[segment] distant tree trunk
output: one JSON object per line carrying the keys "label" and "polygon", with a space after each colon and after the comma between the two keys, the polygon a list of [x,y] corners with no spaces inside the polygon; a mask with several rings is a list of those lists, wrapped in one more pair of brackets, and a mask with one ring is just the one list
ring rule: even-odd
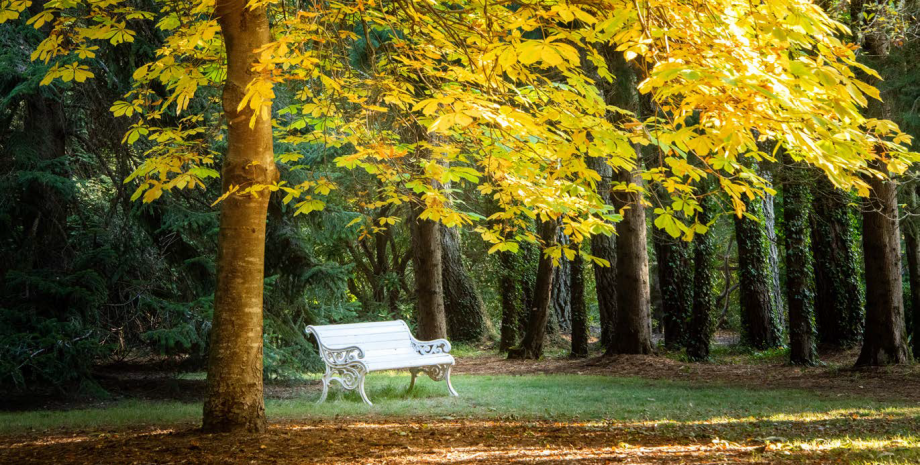
{"label": "distant tree trunk", "polygon": [[691,261],[691,254],[690,243],[680,238],[673,238],[664,231],[658,228],[653,228],[653,240],[656,252],[658,276],[662,297],[662,322],[665,345],[669,350],[679,350],[685,343],[685,331],[693,303],[693,269]]}
{"label": "distant tree trunk", "polygon": [[[716,255],[716,242],[712,231],[694,236],[694,255],[693,302],[686,335],[686,346],[688,358],[693,361],[702,361],[709,358],[710,350],[710,343],[714,327],[713,320],[713,313],[715,309],[715,296],[714,292],[715,284],[714,268]],[[699,202],[702,209],[698,214],[697,219],[703,226],[713,220],[716,206],[712,195],[708,195]]]}
{"label": "distant tree trunk", "polygon": [[[769,265],[769,247],[763,225],[744,216],[735,218],[735,229],[738,246],[741,303],[742,337],[743,342],[758,350],[773,348],[781,345],[780,332],[771,294],[772,278]],[[747,202],[747,212],[756,216],[763,221],[763,206],[761,198]]]}
{"label": "distant tree trunk", "polygon": [[[905,239],[905,245],[907,258],[910,289],[910,306],[912,317],[912,351],[915,359],[920,359],[920,236],[920,225],[915,217],[909,217],[901,226]],[[905,194],[908,208],[912,214],[920,213],[920,206],[915,186],[910,186]]]}
{"label": "distant tree trunk", "polygon": [[833,347],[846,348],[855,345],[859,340],[863,325],[862,293],[860,287],[860,277],[851,229],[849,195],[845,192],[834,187],[821,171],[813,175],[811,227],[813,262],[819,265],[814,267],[815,283],[815,318],[819,343]]}
{"label": "distant tree trunk", "polygon": [[[551,315],[551,324],[552,333],[557,333],[570,334],[572,330],[571,286],[572,265],[564,256],[559,259],[559,266],[554,267],[554,274],[552,295],[553,309],[553,315]],[[557,233],[557,240],[559,244],[568,244],[568,239],[560,229]]]}
{"label": "distant tree trunk", "polygon": [[766,237],[768,248],[768,266],[769,274],[772,278],[770,285],[770,295],[775,314],[776,323],[780,333],[785,326],[783,290],[781,284],[780,277],[778,241],[776,229],[775,197],[767,193],[763,200],[763,212],[764,230]]}
{"label": "distant tree trunk", "polygon": [[571,263],[571,309],[572,313],[571,354],[574,357],[586,357],[588,354],[588,339],[587,316],[584,294],[584,265],[582,257],[579,253]]}
{"label": "distant tree trunk", "polygon": [[[648,260],[645,212],[639,193],[617,192],[613,197],[618,210],[628,206],[624,212],[623,218],[617,225],[617,312],[614,328],[614,339],[607,351],[608,354],[649,354],[653,352],[651,328]],[[641,179],[630,171],[620,170],[618,174],[619,181],[627,184],[632,183],[641,185]]]}
{"label": "distant tree trunk", "polygon": [[[904,363],[910,360],[906,339],[902,290],[899,221],[895,181],[867,175],[865,178],[871,189],[863,209],[863,242],[865,266],[866,301],[866,320],[861,351],[856,366],[875,366]],[[872,12],[872,23],[868,23],[865,6],[871,4],[885,6],[881,1],[854,0],[850,3],[852,20],[859,21],[854,30],[863,29],[862,44],[868,55],[875,59],[882,59],[888,56],[889,48],[888,32],[884,25],[888,23],[887,10],[883,8]],[[887,101],[892,100],[884,96],[885,101],[870,99],[866,111],[867,116],[890,119],[891,109]],[[888,175],[883,146],[876,146],[878,159],[870,161],[869,167]],[[879,85],[878,78],[864,77],[868,84]]]}
{"label": "distant tree trunk", "polygon": [[[902,292],[900,245],[896,184],[892,181],[867,176],[866,179],[872,190],[872,194],[865,201],[863,216],[863,242],[865,266],[866,298],[866,320],[862,348],[856,366],[877,366],[904,363],[910,359],[907,347]],[[886,167],[880,162],[873,162],[873,168],[884,172]]]}
{"label": "distant tree trunk", "polygon": [[[601,346],[606,349],[611,344],[613,337],[613,324],[616,314],[617,296],[616,273],[616,259],[615,236],[595,235],[590,238],[591,255],[609,261],[609,266],[592,265],[594,273],[601,331]],[[597,191],[607,205],[612,205],[610,193],[610,185],[613,174],[613,168],[601,157],[588,157],[588,165],[600,175],[601,179],[597,184]]]}
{"label": "distant tree trunk", "polygon": [[520,257],[516,254],[508,252],[501,252],[499,256],[501,275],[499,279],[499,287],[502,309],[502,315],[500,332],[499,351],[505,352],[515,345],[519,336],[519,330],[525,307],[523,307],[521,286],[518,278]]}
{"label": "distant tree trunk", "polygon": [[[618,211],[627,207],[620,222],[616,226],[617,233],[616,256],[617,308],[614,323],[613,339],[607,349],[607,354],[652,354],[648,259],[645,210],[639,193],[620,191],[612,195],[612,203]],[[618,77],[612,85],[604,84],[604,102],[620,108],[639,112],[639,101],[636,72],[620,53],[609,47],[602,50],[611,73]],[[634,184],[641,185],[642,179],[630,170],[619,169],[614,174],[615,180],[624,185]],[[608,119],[615,122],[622,118],[618,113],[608,113]],[[642,161],[637,149],[635,162],[638,168]]]}
{"label": "distant tree trunk", "polygon": [[447,328],[442,276],[442,261],[440,231],[440,224],[430,220],[418,218],[424,208],[419,205],[413,205],[411,209],[410,227],[415,281],[417,325],[419,339],[430,340],[447,337]]}
{"label": "distant tree trunk", "polygon": [[796,365],[814,365],[817,360],[815,345],[813,313],[812,268],[809,235],[809,198],[808,185],[809,179],[805,176],[806,170],[796,163],[787,155],[784,170],[783,202],[786,279],[786,298],[789,308],[790,362]]}
{"label": "distant tree trunk", "polygon": [[442,224],[440,228],[440,238],[442,258],[442,276],[445,308],[447,321],[447,332],[452,341],[474,342],[482,339],[486,329],[486,321],[484,305],[479,293],[474,283],[463,264],[459,234],[456,229],[447,227]]}
{"label": "distant tree trunk", "polygon": [[[553,275],[554,277],[552,259],[547,257],[541,250],[534,289],[534,302],[529,314],[524,338],[519,346],[509,350],[509,359],[538,359],[542,357],[543,351],[543,346],[548,318],[551,311],[551,298]],[[547,221],[540,225],[541,232],[540,236],[546,245],[553,244],[556,238],[557,225],[555,221]]]}
{"label": "distant tree trunk", "polygon": [[[263,366],[262,355],[264,255],[267,211],[269,196],[263,193],[257,197],[250,195],[232,195],[222,201],[218,236],[217,277],[207,379],[207,396],[204,404],[203,429],[209,432],[264,431],[266,424],[263,396]],[[231,185],[240,186],[271,183],[279,177],[274,161],[271,120],[260,116],[251,129],[249,123],[252,112],[249,108],[237,109],[247,86],[258,74],[251,69],[255,58],[253,51],[271,41],[267,12],[264,7],[248,8],[244,0],[229,0],[217,6],[216,13],[226,47],[227,73],[223,91],[223,108],[228,124],[228,150],[223,162],[222,189],[227,192]]]}

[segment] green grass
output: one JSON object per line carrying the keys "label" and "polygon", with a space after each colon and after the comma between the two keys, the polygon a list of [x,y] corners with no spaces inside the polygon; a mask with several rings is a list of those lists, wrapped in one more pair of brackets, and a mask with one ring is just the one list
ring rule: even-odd
{"label": "green grass", "polygon": [[[783,422],[847,419],[854,414],[864,418],[886,415],[898,418],[920,418],[920,407],[903,403],[823,396],[796,390],[752,390],[729,387],[697,386],[687,383],[597,376],[549,375],[507,376],[501,375],[478,376],[460,375],[454,377],[453,382],[461,397],[447,397],[446,385],[420,377],[415,390],[407,394],[409,376],[404,373],[375,373],[368,376],[367,391],[375,406],[365,406],[356,394],[343,392],[335,383],[326,403],[317,405],[318,392],[312,389],[295,399],[269,399],[266,404],[270,419],[303,419],[336,417],[406,417],[501,418],[612,421],[637,423],[656,422],[665,424]],[[102,428],[198,421],[201,410],[200,404],[168,401],[154,402],[127,400],[102,405],[97,408],[71,410],[0,413],[0,432],[8,433],[61,428],[75,429]]]}

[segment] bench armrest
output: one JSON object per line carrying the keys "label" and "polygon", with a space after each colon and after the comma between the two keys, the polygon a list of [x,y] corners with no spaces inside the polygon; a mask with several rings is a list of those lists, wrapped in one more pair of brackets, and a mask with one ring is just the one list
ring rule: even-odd
{"label": "bench armrest", "polygon": [[330,348],[320,345],[319,348],[320,354],[326,363],[332,365],[342,365],[361,360],[365,357],[363,349],[357,346],[351,346],[339,348]]}
{"label": "bench armrest", "polygon": [[430,341],[420,341],[412,337],[412,348],[421,355],[438,354],[445,354],[450,352],[451,348],[451,344],[445,339],[438,339]]}

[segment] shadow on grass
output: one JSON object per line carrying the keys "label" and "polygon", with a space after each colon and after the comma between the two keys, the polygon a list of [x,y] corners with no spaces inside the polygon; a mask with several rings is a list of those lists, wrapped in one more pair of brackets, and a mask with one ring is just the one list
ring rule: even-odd
{"label": "shadow on grass", "polygon": [[[190,428],[78,435],[64,435],[0,442],[0,463],[398,463],[590,463],[618,462],[664,463],[865,463],[896,464],[917,463],[920,458],[920,444],[914,436],[899,436],[894,431],[911,428],[910,418],[850,418],[847,429],[841,429],[838,420],[770,422],[741,420],[703,425],[689,422],[664,426],[652,423],[479,420],[417,420],[393,419],[378,421],[331,420],[325,419],[274,423],[265,434],[202,434]],[[783,432],[787,437],[749,437],[750,432],[762,429]],[[827,434],[816,437],[820,430]]]}

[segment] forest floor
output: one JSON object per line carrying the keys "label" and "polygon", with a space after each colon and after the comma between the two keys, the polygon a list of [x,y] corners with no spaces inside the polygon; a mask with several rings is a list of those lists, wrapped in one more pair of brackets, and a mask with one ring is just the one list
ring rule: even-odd
{"label": "forest floor", "polygon": [[109,372],[104,385],[117,399],[75,404],[49,403],[46,408],[0,412],[0,463],[488,463],[587,463],[676,464],[747,463],[756,464],[803,463],[920,464],[920,366],[852,371],[853,351],[824,356],[824,366],[800,369],[783,364],[783,353],[751,354],[718,348],[713,363],[693,364],[680,361],[680,355],[599,357],[572,360],[559,351],[542,361],[509,361],[486,351],[468,350],[459,354],[453,382],[462,397],[447,397],[443,384],[425,380],[411,393],[405,393],[408,374],[373,374],[367,379],[374,407],[365,407],[355,395],[334,391],[327,403],[316,406],[317,382],[273,383],[265,388],[270,426],[265,434],[201,434],[197,429],[204,383],[200,376],[125,369]]}

